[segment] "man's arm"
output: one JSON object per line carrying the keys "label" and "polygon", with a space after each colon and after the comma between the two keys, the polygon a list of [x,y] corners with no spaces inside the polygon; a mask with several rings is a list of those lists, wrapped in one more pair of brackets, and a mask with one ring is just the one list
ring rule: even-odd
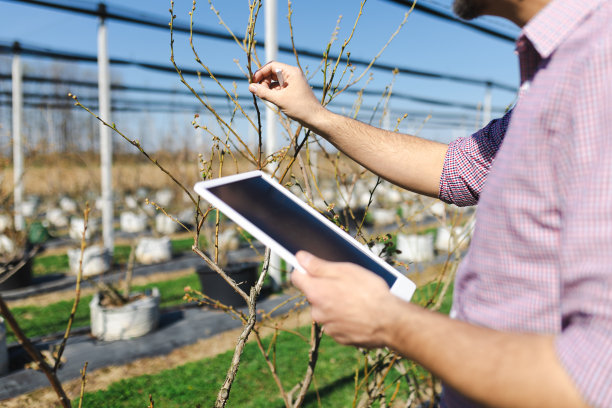
{"label": "man's arm", "polygon": [[326,333],[341,343],[369,347],[389,347],[407,358],[417,361],[463,395],[485,405],[500,407],[582,407],[586,406],[575,386],[558,360],[554,345],[555,337],[551,335],[532,335],[501,332],[460,322],[403,301],[391,295],[385,282],[374,274],[353,264],[327,262],[300,251],[296,257],[309,274],[292,273],[293,283],[304,292],[311,305],[313,319],[322,324]]}
{"label": "man's arm", "polygon": [[[320,135],[357,162],[390,182],[410,190],[437,198],[439,194],[440,177],[442,172],[447,145],[426,140],[414,136],[383,130],[349,118],[333,113],[321,106],[299,68],[272,61],[263,67],[253,75],[253,82],[248,89],[257,96],[278,106],[283,113]],[[282,70],[285,84],[282,88],[276,81],[275,71]]]}

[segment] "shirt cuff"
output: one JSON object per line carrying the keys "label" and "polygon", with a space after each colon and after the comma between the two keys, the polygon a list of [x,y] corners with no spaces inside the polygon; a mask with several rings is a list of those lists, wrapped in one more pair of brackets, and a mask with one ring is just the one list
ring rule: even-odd
{"label": "shirt cuff", "polygon": [[459,206],[468,206],[477,204],[478,198],[470,190],[466,188],[466,184],[462,177],[461,172],[463,166],[460,164],[465,161],[459,158],[464,155],[462,149],[466,142],[466,137],[455,139],[450,143],[447,150],[440,179],[439,192],[439,199],[447,203]]}

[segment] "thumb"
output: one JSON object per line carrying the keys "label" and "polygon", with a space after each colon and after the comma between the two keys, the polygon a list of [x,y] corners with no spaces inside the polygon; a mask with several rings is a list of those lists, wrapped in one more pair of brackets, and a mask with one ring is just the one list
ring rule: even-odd
{"label": "thumb", "polygon": [[274,103],[274,102],[270,97],[272,94],[271,90],[268,87],[261,84],[253,83],[251,83],[248,88],[251,93],[264,100],[267,101]]}
{"label": "thumb", "polygon": [[317,257],[312,254],[305,251],[300,251],[296,254],[296,258],[299,264],[307,271],[309,275],[320,277],[330,275],[329,271],[331,271],[334,269],[328,267],[329,262]]}

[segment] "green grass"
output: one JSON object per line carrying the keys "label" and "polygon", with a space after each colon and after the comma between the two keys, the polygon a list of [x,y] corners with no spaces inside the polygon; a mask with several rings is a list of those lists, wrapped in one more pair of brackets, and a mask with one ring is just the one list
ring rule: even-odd
{"label": "green grass", "polygon": [[[212,358],[190,363],[152,375],[145,375],[113,383],[107,390],[85,394],[84,407],[104,406],[123,407],[145,406],[149,394],[153,395],[155,406],[172,407],[196,407],[198,403],[203,407],[213,406],[218,390],[223,382],[233,351],[228,351]],[[323,406],[346,406],[352,404],[355,369],[359,367],[359,352],[351,347],[340,346],[328,337],[324,337],[321,344],[316,379],[320,395],[324,402]],[[283,405],[275,384],[255,343],[251,341],[245,348],[236,380],[233,385],[228,407],[282,407]],[[286,388],[292,388],[302,377],[306,369],[308,345],[294,334],[282,333],[279,337],[276,345],[278,370]],[[316,406],[316,395],[310,390],[307,406]],[[299,329],[303,335],[308,336],[309,328]]]}
{"label": "green grass", "polygon": [[[178,254],[191,251],[194,241],[195,240],[191,237],[187,238],[171,240],[173,254]],[[202,234],[199,238],[200,246],[202,248],[207,246],[206,239]]]}
{"label": "green grass", "polygon": [[69,269],[69,262],[67,254],[58,254],[54,255],[38,256],[33,259],[32,267],[34,276],[39,276],[46,275],[54,273],[66,273]]}
{"label": "green grass", "polygon": [[[23,330],[28,337],[35,337],[65,330],[66,326],[74,300],[72,299],[50,304],[46,306],[22,306],[10,308],[12,312]],[[133,291],[140,291],[157,286],[161,294],[161,301],[160,306],[163,308],[183,303],[184,287],[189,285],[194,289],[200,289],[200,283],[196,273],[176,279],[133,287]],[[81,297],[72,327],[83,327],[89,325],[89,305],[92,295]],[[7,327],[7,343],[16,341],[14,333]]]}
{"label": "green grass", "polygon": [[[115,382],[108,389],[84,394],[84,407],[110,406],[117,407],[145,406],[148,402],[148,395],[152,394],[156,406],[171,407],[207,407],[213,405],[218,391],[224,379],[233,351],[228,351],[217,356],[190,363],[152,375],[145,375]],[[341,346],[324,335],[321,345],[316,372],[316,385],[323,407],[352,406],[354,395],[356,369],[363,375],[362,353],[352,347]],[[255,343],[251,341],[245,348],[238,373],[228,403],[228,407],[284,407],[277,388]],[[282,332],[276,345],[276,359],[279,375],[286,389],[291,388],[303,377],[309,346],[297,336]],[[436,284],[431,284],[417,290],[414,302],[423,303],[436,291]],[[311,385],[305,406],[310,407],[318,406],[315,386]],[[451,287],[443,303],[442,311],[448,313],[452,297]],[[412,371],[421,379],[427,374],[423,369],[409,362]],[[403,379],[398,398],[406,398],[408,390]],[[393,370],[386,380],[390,384],[401,377]],[[309,328],[298,329],[304,336],[309,337]],[[389,387],[388,396],[394,391],[394,387]],[[263,342],[269,344],[269,338]]]}

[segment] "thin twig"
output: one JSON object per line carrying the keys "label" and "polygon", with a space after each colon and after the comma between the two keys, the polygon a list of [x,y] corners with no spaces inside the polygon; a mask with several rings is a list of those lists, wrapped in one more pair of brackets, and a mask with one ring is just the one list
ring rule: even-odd
{"label": "thin twig", "polygon": [[226,378],[218,394],[215,404],[216,408],[224,408],[230,395],[231,388],[238,370],[241,356],[248,338],[255,325],[257,317],[256,314],[256,301],[262,288],[265,277],[269,268],[270,250],[267,248],[262,272],[256,284],[251,288],[249,297],[247,299],[247,303],[249,314],[248,319],[240,335],[236,346],[234,352],[230,366],[226,375]]}
{"label": "thin twig", "polygon": [[123,297],[129,301],[130,297],[131,286],[133,273],[135,262],[136,245],[134,242],[131,246],[130,254],[128,260],[126,274],[124,282]]}
{"label": "thin twig", "polygon": [[249,300],[249,296],[240,288],[234,280],[230,277],[214,262],[202,251],[194,245],[192,247],[192,251],[202,258],[205,262],[227,282],[248,304]]}
{"label": "thin twig", "polygon": [[86,245],[86,234],[90,209],[88,203],[83,213],[84,215],[84,226],[81,241],[81,249],[79,261],[79,267],[77,275],[75,293],[75,297],[64,336],[58,350],[57,355],[53,369],[53,373],[57,373],[66,344],[70,334],[71,329],[76,313],[77,308],[80,300],[81,290],[81,283],[83,272],[83,258]]}
{"label": "thin twig", "polygon": [[253,332],[255,336],[256,341],[261,353],[262,354],[270,372],[280,392],[284,402],[286,408],[291,408],[292,406],[290,401],[289,396],[284,389],[282,382],[278,374],[275,364],[270,360],[269,355],[266,351],[262,343],[260,335],[258,330],[254,329]]}
{"label": "thin twig", "polygon": [[311,329],[311,347],[309,351],[309,357],[307,370],[303,379],[300,384],[300,391],[294,402],[293,407],[301,407],[303,403],[313,378],[315,369],[318,359],[318,353],[321,339],[323,333],[320,325],[313,321]]}
{"label": "thin twig", "polygon": [[41,354],[31,342],[21,329],[0,293],[0,312],[13,331],[23,348],[38,366],[45,375],[57,395],[61,405],[65,408],[70,408],[71,404],[70,400],[67,396],[57,376]]}
{"label": "thin twig", "polygon": [[173,182],[181,188],[185,192],[196,207],[197,211],[201,211],[197,205],[198,203],[189,190],[164,167],[159,163],[157,159],[153,159],[142,147],[139,141],[130,139],[113,124],[108,123],[102,119],[88,108],[80,103],[76,95],[69,93],[68,95],[75,101],[75,105],[81,107],[97,119],[107,127],[108,127],[118,134],[129,143],[138,149],[148,160],[154,164],[164,173],[173,180]]}
{"label": "thin twig", "polygon": [[84,398],[84,393],[86,382],[86,372],[88,364],[88,362],[86,361],[82,370],[81,371],[81,383],[80,392],[79,403],[78,408],[82,408],[82,406]]}

